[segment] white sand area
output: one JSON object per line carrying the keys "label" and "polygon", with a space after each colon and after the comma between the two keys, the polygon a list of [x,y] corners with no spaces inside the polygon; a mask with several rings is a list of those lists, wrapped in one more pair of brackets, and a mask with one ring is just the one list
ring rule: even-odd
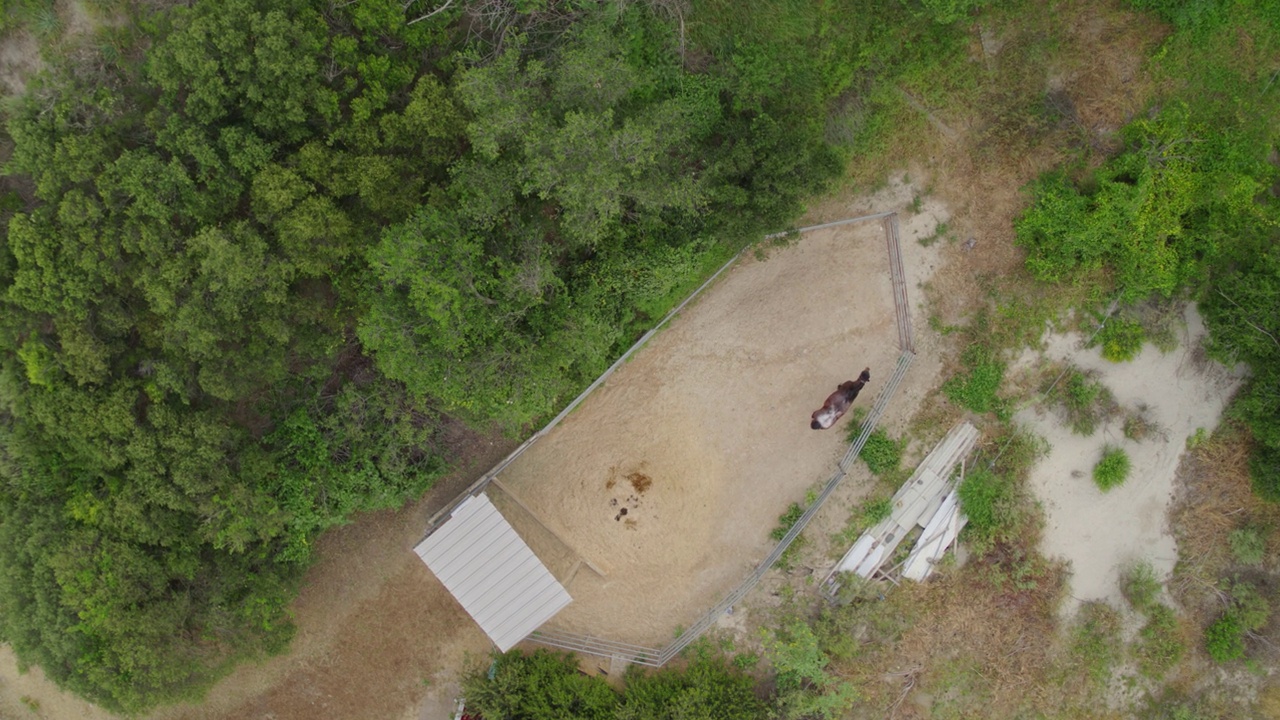
{"label": "white sand area", "polygon": [[[1071,562],[1070,596],[1061,610],[1071,616],[1083,601],[1104,600],[1120,606],[1119,577],[1126,568],[1143,558],[1149,560],[1162,580],[1172,571],[1177,554],[1166,516],[1173,496],[1176,471],[1188,438],[1201,428],[1210,433],[1242,379],[1242,369],[1229,369],[1206,358],[1201,347],[1206,329],[1194,305],[1184,311],[1186,326],[1179,348],[1165,355],[1149,343],[1135,360],[1118,364],[1102,359],[1099,348],[1083,348],[1080,334],[1049,335],[1042,355],[1048,360],[1069,362],[1084,370],[1096,370],[1123,409],[1147,405],[1147,417],[1158,425],[1158,431],[1139,442],[1124,437],[1122,416],[1112,419],[1087,438],[1077,435],[1053,413],[1032,407],[1018,412],[1015,419],[1049,442],[1052,450],[1034,468],[1029,481],[1047,516],[1041,547],[1047,556],[1063,558]],[[1092,481],[1092,470],[1107,443],[1125,449],[1131,461],[1131,474],[1124,484],[1103,494]],[[1039,356],[1028,352],[1014,367],[1028,367]]]}

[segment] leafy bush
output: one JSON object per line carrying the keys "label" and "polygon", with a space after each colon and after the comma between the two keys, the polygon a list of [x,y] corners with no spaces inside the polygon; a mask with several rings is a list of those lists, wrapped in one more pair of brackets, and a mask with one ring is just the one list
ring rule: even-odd
{"label": "leafy bush", "polygon": [[538,649],[528,656],[515,651],[497,655],[488,671],[480,667],[464,679],[463,686],[469,710],[487,718],[517,718],[521,720],[613,720],[619,706],[619,697],[603,679],[581,674],[573,654]]}
{"label": "leafy bush", "polygon": [[804,621],[796,620],[772,632],[765,640],[767,654],[776,671],[777,705],[776,717],[780,720],[793,720],[808,719],[836,720],[844,715],[858,698],[858,692],[851,683],[828,671],[830,657],[822,648],[813,630]]}
{"label": "leafy bush", "polygon": [[1134,648],[1140,670],[1147,676],[1157,678],[1161,677],[1179,661],[1185,652],[1185,645],[1178,627],[1176,616],[1171,608],[1163,604],[1156,603],[1148,607],[1148,621],[1140,631]]}
{"label": "leafy bush", "polygon": [[1154,568],[1149,561],[1144,560],[1135,564],[1124,573],[1121,580],[1121,591],[1132,607],[1139,612],[1146,612],[1156,604],[1161,585],[1155,574]]}
{"label": "leafy bush", "polygon": [[891,515],[893,506],[891,497],[881,497],[876,499],[865,501],[860,508],[851,513],[843,529],[839,532],[832,535],[832,544],[838,547],[846,547],[852,543],[867,529],[879,523]]}
{"label": "leafy bush", "polygon": [[[615,720],[666,720],[670,718],[704,718],[708,720],[766,720],[768,706],[756,696],[754,680],[709,651],[705,644],[695,645],[690,662],[683,668],[668,667],[652,673],[633,671],[627,675],[621,704],[616,711]],[[744,664],[750,664],[750,656],[737,656],[747,658]]]}
{"label": "leafy bush", "polygon": [[1005,364],[996,359],[991,350],[981,345],[973,345],[965,353],[963,359],[966,370],[946,381],[943,386],[943,391],[950,400],[960,406],[978,413],[995,412],[998,416],[1005,412],[1004,404],[997,395],[1004,378]]}
{"label": "leafy bush", "polygon": [[1098,334],[1094,341],[1102,346],[1102,357],[1112,362],[1125,362],[1133,359],[1140,353],[1145,339],[1145,333],[1143,327],[1138,322],[1118,317],[1114,317],[1107,321],[1103,328]]}
{"label": "leafy bush", "polygon": [[1266,539],[1263,534],[1258,528],[1250,526],[1231,531],[1228,539],[1232,554],[1239,563],[1247,565],[1258,565],[1263,561],[1266,549]]}
{"label": "leafy bush", "polygon": [[[779,524],[770,533],[770,538],[775,541],[780,542],[800,519],[805,510],[800,504],[793,502],[788,508],[778,519]],[[805,539],[803,535],[798,535],[781,555],[776,563],[779,568],[788,569],[795,555],[805,544]]]}
{"label": "leafy bush", "polygon": [[989,470],[979,469],[969,473],[961,484],[958,491],[961,508],[968,518],[968,532],[984,539],[993,538],[1011,519],[1010,507],[1013,493],[1012,483]]}
{"label": "leafy bush", "polygon": [[866,504],[863,511],[863,521],[871,526],[881,522],[886,519],[892,514],[893,506],[892,498],[888,497],[884,497],[871,501]]}
{"label": "leafy bush", "polygon": [[905,444],[904,440],[892,440],[882,428],[878,428],[869,435],[859,457],[867,464],[869,471],[878,476],[883,476],[898,469]]}
{"label": "leafy bush", "polygon": [[487,718],[508,718],[512,720],[661,720],[674,717],[717,719],[766,720],[767,705],[757,695],[753,678],[730,666],[723,657],[712,653],[705,642],[692,645],[688,664],[684,668],[668,667],[649,674],[634,669],[627,674],[621,696],[601,678],[581,674],[574,655],[540,649],[527,656],[517,651],[495,655],[491,668],[478,667],[462,681],[469,711]]}
{"label": "leafy bush", "polygon": [[1246,633],[1261,629],[1266,623],[1270,615],[1270,605],[1268,600],[1252,583],[1238,581],[1226,583],[1225,589],[1231,596],[1231,605],[1226,612],[1205,629],[1206,649],[1212,659],[1220,663],[1240,658],[1245,655],[1244,637]]}
{"label": "leafy bush", "polygon": [[1093,469],[1093,480],[1100,490],[1105,492],[1124,483],[1128,476],[1131,468],[1129,457],[1123,449],[1109,446],[1103,449],[1102,457]]}
{"label": "leafy bush", "polygon": [[1255,451],[1254,455],[1250,460],[1250,474],[1254,490],[1260,497],[1273,502],[1280,502],[1280,449],[1267,446],[1260,446]]}
{"label": "leafy bush", "polygon": [[1253,583],[1237,580],[1228,585],[1227,589],[1232,598],[1232,606],[1231,611],[1237,618],[1243,630],[1247,632],[1256,631],[1264,627],[1270,615],[1270,604],[1268,599]]}
{"label": "leafy bush", "polygon": [[1226,612],[1205,629],[1206,650],[1211,658],[1218,663],[1223,663],[1244,657],[1243,635],[1244,631],[1237,616],[1231,612]]}

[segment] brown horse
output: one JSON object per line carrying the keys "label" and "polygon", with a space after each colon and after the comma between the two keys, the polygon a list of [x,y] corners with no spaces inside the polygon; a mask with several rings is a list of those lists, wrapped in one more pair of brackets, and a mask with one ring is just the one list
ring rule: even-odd
{"label": "brown horse", "polygon": [[822,408],[813,413],[810,427],[816,430],[830,428],[843,416],[866,383],[870,380],[869,368],[865,368],[856,381],[847,381],[839,385],[834,393],[827,398]]}

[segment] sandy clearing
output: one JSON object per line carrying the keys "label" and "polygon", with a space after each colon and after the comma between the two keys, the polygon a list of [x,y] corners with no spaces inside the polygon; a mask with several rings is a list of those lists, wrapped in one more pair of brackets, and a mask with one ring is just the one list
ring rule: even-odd
{"label": "sandy clearing", "polygon": [[[809,430],[809,415],[837,385],[870,365],[873,379],[856,404],[868,406],[891,371],[898,354],[884,234],[880,223],[871,222],[811,233],[762,261],[746,256],[570,416],[501,474],[500,483],[561,541],[551,548],[531,537],[535,552],[559,554],[566,548],[605,573],[580,570],[568,584],[575,601],[547,625],[552,628],[652,646],[665,644],[679,626],[690,624],[736,585],[773,546],[767,535],[789,502],[802,500],[806,489],[829,476],[844,445],[846,420],[827,433]],[[510,518],[524,534],[528,515]]]}
{"label": "sandy clearing", "polygon": [[[1116,364],[1101,358],[1099,349],[1082,348],[1080,334],[1049,335],[1042,357],[1097,371],[1122,408],[1134,408],[1143,403],[1162,431],[1138,443],[1124,437],[1121,417],[1111,420],[1090,437],[1080,437],[1051,413],[1035,409],[1023,409],[1014,418],[1048,441],[1052,450],[1031,472],[1030,484],[1045,509],[1046,521],[1041,546],[1046,555],[1071,561],[1070,597],[1061,608],[1064,615],[1072,615],[1082,602],[1102,599],[1120,607],[1119,576],[1126,567],[1143,558],[1150,560],[1159,577],[1167,578],[1176,560],[1176,546],[1167,521],[1177,467],[1189,437],[1200,427],[1212,431],[1233,392],[1240,386],[1243,369],[1229,369],[1204,357],[1201,345],[1206,329],[1194,305],[1184,311],[1186,330],[1179,348],[1164,355],[1149,344],[1133,362]],[[1122,447],[1130,456],[1132,471],[1125,484],[1104,494],[1093,484],[1091,472],[1106,444]],[[1041,356],[1027,353],[1014,367],[1025,366]]]}

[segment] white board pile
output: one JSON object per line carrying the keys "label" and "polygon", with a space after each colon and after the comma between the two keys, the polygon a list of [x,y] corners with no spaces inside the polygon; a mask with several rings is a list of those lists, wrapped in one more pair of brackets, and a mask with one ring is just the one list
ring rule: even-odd
{"label": "white board pile", "polygon": [[918,581],[925,579],[968,521],[959,508],[955,482],[951,482],[952,470],[968,455],[979,435],[977,429],[968,422],[962,422],[953,428],[929,454],[911,477],[893,497],[891,516],[865,532],[829,574],[823,584],[823,591],[832,597],[839,588],[838,573],[853,572],[864,578],[871,578],[894,553],[899,544],[917,525],[923,528],[920,539],[902,566],[902,576]]}

